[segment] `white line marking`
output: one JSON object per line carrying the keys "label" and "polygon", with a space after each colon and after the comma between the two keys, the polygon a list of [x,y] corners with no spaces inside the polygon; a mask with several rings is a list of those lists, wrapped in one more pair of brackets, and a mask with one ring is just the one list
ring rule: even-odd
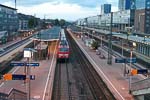
{"label": "white line marking", "polygon": [[[118,91],[108,78],[103,72],[100,67],[98,67],[96,63],[94,61],[83,48],[73,36],[72,36],[77,43],[84,52],[85,54],[86,52],[86,54],[93,63],[102,74],[106,80],[107,80],[112,87],[117,93],[121,98],[122,100],[126,100],[124,98]],[[100,66],[102,67],[101,64]]]}
{"label": "white line marking", "polygon": [[[53,53],[52,62],[50,66],[50,69],[47,77],[47,81],[46,81],[45,89],[44,89],[43,97],[42,97],[42,100],[44,100],[45,99],[46,90],[48,85],[48,82],[50,77],[50,74],[52,69],[52,66],[54,62],[53,60],[54,60],[54,56],[56,51],[56,47],[57,47],[57,45],[55,46],[54,54]],[[57,43],[56,43],[57,44]]]}
{"label": "white line marking", "polygon": [[3,81],[0,86],[1,88],[4,84],[4,83]]}
{"label": "white line marking", "polygon": [[21,67],[17,67],[12,73],[13,74]]}

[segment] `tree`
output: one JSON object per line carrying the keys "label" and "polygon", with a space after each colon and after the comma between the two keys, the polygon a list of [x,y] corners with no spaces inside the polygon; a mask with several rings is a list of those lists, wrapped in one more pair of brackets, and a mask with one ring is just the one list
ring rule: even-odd
{"label": "tree", "polygon": [[29,19],[28,24],[29,28],[33,28],[37,26],[38,24],[38,22],[36,18],[33,17]]}
{"label": "tree", "polygon": [[54,25],[59,26],[60,24],[59,25],[59,20],[57,19],[54,20]]}
{"label": "tree", "polygon": [[93,41],[91,45],[93,49],[97,49],[98,47],[98,42],[97,41]]}
{"label": "tree", "polygon": [[59,22],[60,26],[64,26],[66,22],[64,19],[61,19]]}

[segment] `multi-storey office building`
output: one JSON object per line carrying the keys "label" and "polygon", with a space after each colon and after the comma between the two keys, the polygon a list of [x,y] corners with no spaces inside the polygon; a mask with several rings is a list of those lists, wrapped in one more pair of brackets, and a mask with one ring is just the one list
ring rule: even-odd
{"label": "multi-storey office building", "polygon": [[101,5],[101,14],[107,14],[111,12],[111,4],[105,4]]}
{"label": "multi-storey office building", "polygon": [[142,32],[148,34],[150,34],[150,0],[136,0],[135,3],[136,8],[135,15],[135,20],[137,21],[134,22],[135,28],[136,31],[140,33]]}
{"label": "multi-storey office building", "polygon": [[[79,25],[84,25],[85,22],[87,26],[90,27],[100,28],[105,29],[109,29],[110,27],[111,17],[111,13],[107,14],[105,14],[101,15],[93,16],[78,20],[77,23]],[[113,20],[112,25],[113,23],[113,29],[116,30],[125,30],[126,27],[130,27],[131,23],[131,16],[130,18],[131,14],[131,11],[130,10],[127,10],[123,11],[113,12]]]}
{"label": "multi-storey office building", "polygon": [[19,23],[19,30],[18,28],[19,31],[24,30],[28,30],[29,29],[28,25],[28,21],[29,21],[28,15],[23,15],[25,14],[18,13]]}
{"label": "multi-storey office building", "polygon": [[17,32],[18,28],[18,22],[17,9],[13,8],[0,4],[0,31],[8,31],[9,35],[10,34],[13,32]]}

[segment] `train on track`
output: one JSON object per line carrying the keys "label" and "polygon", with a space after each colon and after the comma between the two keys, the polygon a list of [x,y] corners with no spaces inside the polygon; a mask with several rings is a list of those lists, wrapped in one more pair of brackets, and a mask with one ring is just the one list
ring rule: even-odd
{"label": "train on track", "polygon": [[60,61],[64,60],[67,61],[69,60],[70,50],[68,42],[66,38],[66,36],[64,30],[65,29],[62,29],[60,35],[59,42],[57,50],[57,60]]}

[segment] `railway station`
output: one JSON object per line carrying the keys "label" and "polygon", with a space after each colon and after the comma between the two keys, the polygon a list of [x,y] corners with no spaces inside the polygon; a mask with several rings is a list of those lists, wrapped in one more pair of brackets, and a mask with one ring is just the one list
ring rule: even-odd
{"label": "railway station", "polygon": [[[0,3],[0,100],[150,100],[150,48],[150,0],[115,0],[112,2],[104,0],[100,1],[101,2],[95,0],[91,1],[62,1],[49,2],[45,0],[40,0],[36,2],[12,0],[1,0]],[[101,6],[99,10],[98,9]]]}

